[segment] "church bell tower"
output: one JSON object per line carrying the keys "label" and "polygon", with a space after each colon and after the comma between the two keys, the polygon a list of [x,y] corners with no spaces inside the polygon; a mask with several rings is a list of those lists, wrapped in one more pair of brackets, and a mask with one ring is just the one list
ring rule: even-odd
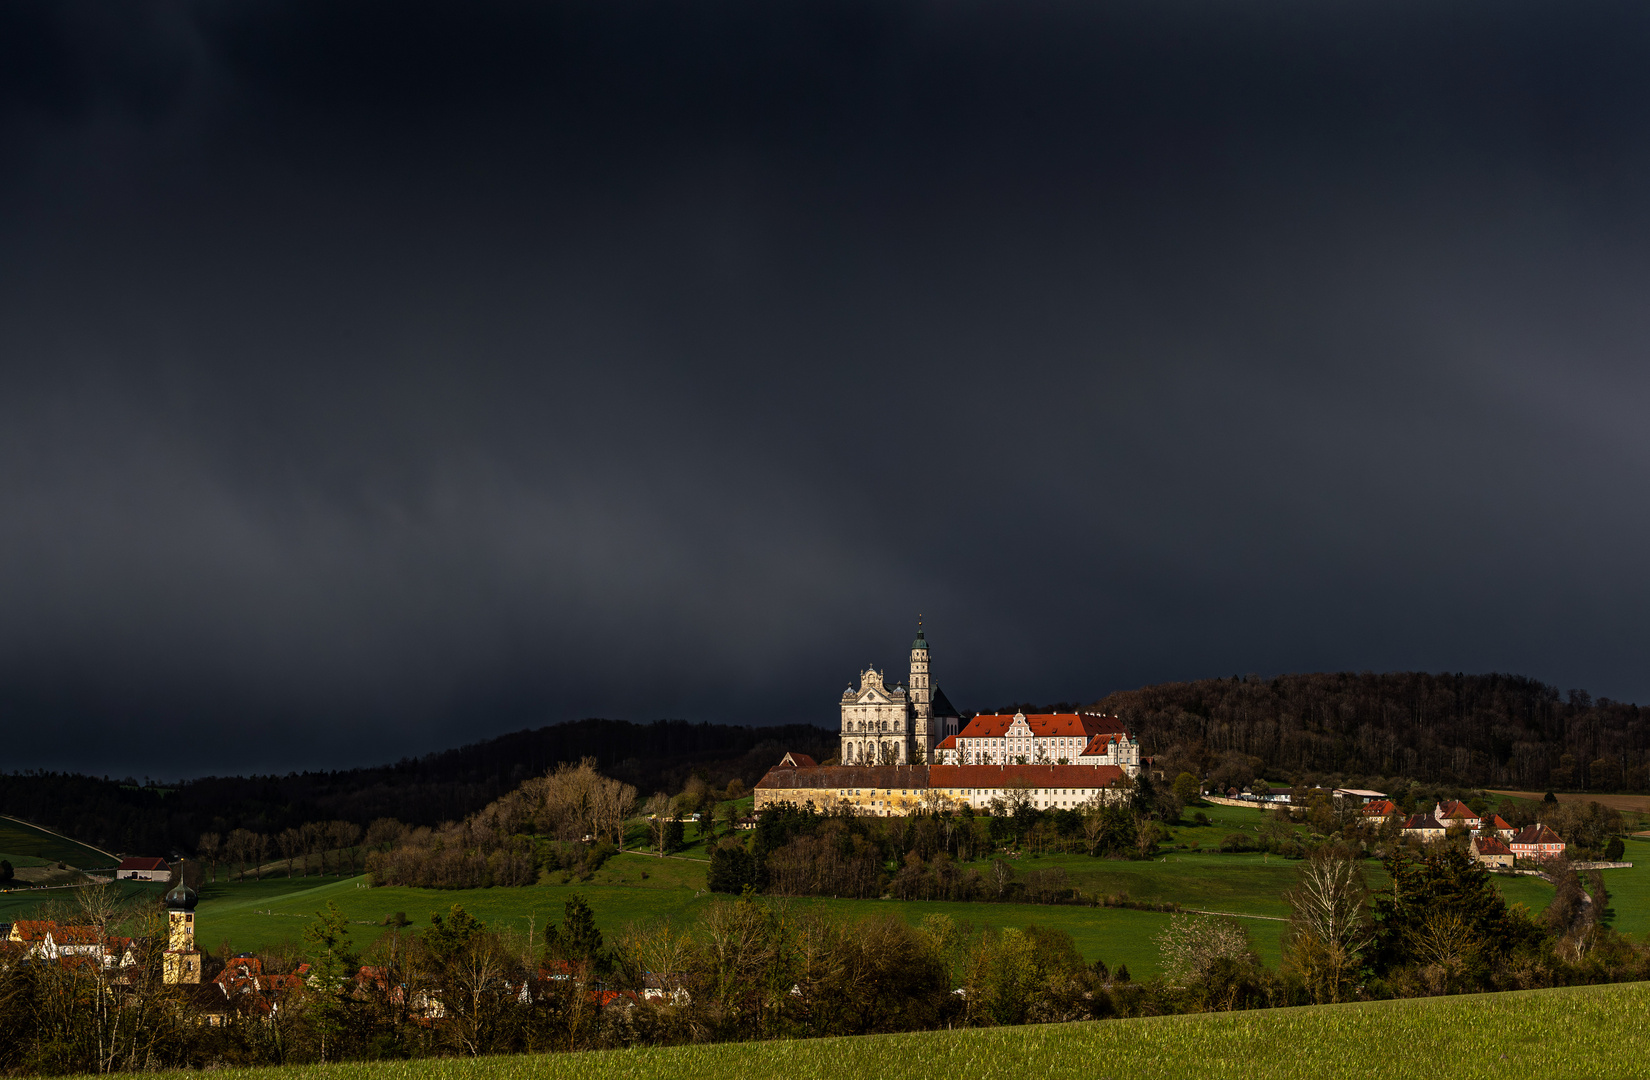
{"label": "church bell tower", "polygon": [[932,692],[930,678],[929,648],[924,636],[921,616],[919,616],[919,629],[911,647],[909,684],[913,717],[914,753],[911,760],[915,764],[928,765],[933,763],[933,750],[935,743],[932,721]]}
{"label": "church bell tower", "polygon": [[194,910],[198,899],[196,891],[181,883],[164,897],[168,920],[167,948],[163,954],[163,982],[168,985],[184,985],[199,984],[201,980],[201,955],[195,946]]}

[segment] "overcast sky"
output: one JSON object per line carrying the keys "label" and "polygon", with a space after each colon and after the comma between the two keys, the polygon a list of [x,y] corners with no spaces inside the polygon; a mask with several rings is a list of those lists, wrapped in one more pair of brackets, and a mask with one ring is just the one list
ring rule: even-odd
{"label": "overcast sky", "polygon": [[1650,9],[1641,3],[1173,2],[250,3],[7,3],[0,15],[0,765],[163,776],[372,763],[579,716],[835,724],[837,696],[868,662],[900,672],[919,611],[926,617],[937,680],[959,707],[1081,699],[1161,680],[1321,670],[1510,671],[1624,700],[1649,701]]}

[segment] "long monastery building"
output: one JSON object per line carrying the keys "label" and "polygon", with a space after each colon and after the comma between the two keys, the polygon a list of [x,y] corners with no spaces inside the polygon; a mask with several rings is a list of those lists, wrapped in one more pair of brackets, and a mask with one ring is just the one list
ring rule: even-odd
{"label": "long monastery building", "polygon": [[798,755],[787,755],[787,761],[769,771],[754,788],[756,811],[785,801],[800,806],[811,805],[820,812],[850,807],[870,816],[904,815],[922,810],[958,809],[964,804],[983,811],[995,800],[1009,801],[1020,792],[1038,809],[1075,809],[1098,796],[1103,802],[1122,795],[1113,788],[1127,773],[1118,765],[817,766],[795,764]]}
{"label": "long monastery building", "polygon": [[964,725],[931,676],[929,645],[920,626],[910,654],[910,692],[903,686],[889,687],[882,673],[871,667],[860,673],[860,684],[842,693],[839,764],[818,765],[805,756],[789,754],[758,783],[754,792],[757,811],[784,801],[823,810],[850,807],[867,814],[885,816],[968,806],[983,810],[996,800],[1026,799],[1038,809],[1076,808],[1095,798],[1111,799],[1117,782],[1140,772],[1140,746],[1117,717],[1090,712],[1039,714],[979,714]]}

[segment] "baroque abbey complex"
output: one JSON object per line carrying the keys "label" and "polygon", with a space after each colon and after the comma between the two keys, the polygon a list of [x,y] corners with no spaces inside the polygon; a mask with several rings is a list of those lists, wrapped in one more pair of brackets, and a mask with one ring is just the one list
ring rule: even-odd
{"label": "baroque abbey complex", "polygon": [[871,814],[885,815],[965,805],[986,808],[995,800],[1023,799],[1040,808],[1071,808],[1120,796],[1116,784],[1139,773],[1141,747],[1117,717],[1091,712],[1036,714],[975,714],[966,724],[933,680],[929,645],[920,625],[910,649],[908,683],[889,686],[883,672],[869,666],[842,695],[838,762],[821,766],[801,755],[789,754],[756,785],[756,809],[784,801],[824,809],[848,804]]}

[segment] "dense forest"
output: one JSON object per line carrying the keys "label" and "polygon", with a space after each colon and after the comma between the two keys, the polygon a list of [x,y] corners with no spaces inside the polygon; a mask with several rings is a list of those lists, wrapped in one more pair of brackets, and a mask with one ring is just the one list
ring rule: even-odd
{"label": "dense forest", "polygon": [[461,820],[561,763],[593,758],[603,772],[644,792],[680,790],[691,775],[721,786],[733,778],[751,786],[788,750],[828,757],[835,749],[837,734],[808,724],[757,728],[666,720],[647,724],[589,719],[518,732],[387,766],[277,776],[205,777],[167,788],[74,774],[32,772],[0,775],[0,814],[20,817],[113,852],[164,855],[193,852],[202,833],[228,834],[239,828],[268,836],[312,823],[340,820],[364,826],[379,818],[393,818],[414,828]]}
{"label": "dense forest", "polygon": [[1645,791],[1650,784],[1650,710],[1573,690],[1565,693],[1532,679],[1508,675],[1325,673],[1260,678],[1253,676],[1163,684],[1111,694],[1093,707],[1122,717],[1143,741],[1147,752],[1162,756],[1174,767],[1241,773],[1245,767],[1277,779],[1406,777],[1413,780],[1467,787],[1601,791]]}

